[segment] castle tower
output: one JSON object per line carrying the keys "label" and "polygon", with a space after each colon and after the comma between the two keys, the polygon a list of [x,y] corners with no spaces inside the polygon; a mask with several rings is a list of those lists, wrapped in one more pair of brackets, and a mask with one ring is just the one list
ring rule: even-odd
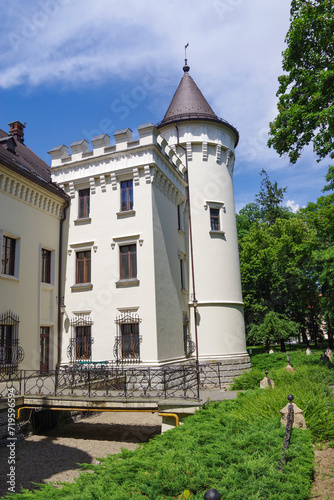
{"label": "castle tower", "polygon": [[[209,360],[235,360],[235,364],[248,362],[246,347],[236,222],[233,186],[234,151],[238,143],[239,137],[238,131],[223,119],[217,117],[190,75],[186,59],[183,69],[184,74],[164,118],[157,126],[161,134],[187,167],[192,235],[190,242],[189,255],[193,254],[193,259],[189,258],[189,287],[190,327],[192,339],[198,338],[198,355],[201,362]],[[195,327],[193,306],[196,307],[197,333]]]}

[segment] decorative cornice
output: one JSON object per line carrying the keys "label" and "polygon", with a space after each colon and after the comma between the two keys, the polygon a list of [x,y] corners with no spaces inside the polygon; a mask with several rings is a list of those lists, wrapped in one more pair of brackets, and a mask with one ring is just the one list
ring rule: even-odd
{"label": "decorative cornice", "polygon": [[8,173],[1,169],[0,174],[0,191],[31,206],[58,218],[62,218],[63,214],[64,201],[62,202],[56,200],[49,191],[37,189],[32,183],[24,182],[23,177],[17,178],[9,172]]}

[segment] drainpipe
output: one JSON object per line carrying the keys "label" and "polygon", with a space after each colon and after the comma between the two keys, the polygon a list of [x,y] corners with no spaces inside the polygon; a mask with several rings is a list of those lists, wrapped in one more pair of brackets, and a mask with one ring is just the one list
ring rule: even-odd
{"label": "drainpipe", "polygon": [[63,212],[63,216],[60,221],[59,234],[59,240],[58,271],[58,349],[57,362],[57,366],[59,366],[61,362],[61,344],[62,322],[62,314],[61,310],[62,302],[62,257],[63,235],[63,224],[66,218],[66,211],[68,207],[68,202],[66,202]]}
{"label": "drainpipe", "polygon": [[196,298],[195,281],[194,263],[193,250],[192,227],[190,196],[189,182],[187,153],[186,148],[180,145],[179,138],[179,132],[177,124],[175,122],[175,126],[177,134],[177,144],[180,148],[184,150],[185,154],[185,161],[187,173],[187,184],[188,206],[189,234],[191,261],[192,286],[193,292],[194,323],[195,333],[196,360],[197,386],[197,395],[199,401],[200,399],[199,389],[200,385],[200,375],[199,362],[198,343],[197,320],[197,304],[198,302]]}

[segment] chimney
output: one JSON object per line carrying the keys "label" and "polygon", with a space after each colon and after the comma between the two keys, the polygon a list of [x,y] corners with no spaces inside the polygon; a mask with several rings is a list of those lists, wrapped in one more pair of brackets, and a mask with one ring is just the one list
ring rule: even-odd
{"label": "chimney", "polygon": [[26,125],[27,124],[22,124],[22,123],[18,121],[15,121],[8,124],[10,128],[10,129],[9,133],[18,141],[22,143],[24,142],[24,129]]}

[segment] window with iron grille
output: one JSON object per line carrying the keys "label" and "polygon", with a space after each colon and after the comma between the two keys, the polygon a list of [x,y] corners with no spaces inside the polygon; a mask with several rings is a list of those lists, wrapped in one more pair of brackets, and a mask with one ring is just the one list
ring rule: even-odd
{"label": "window with iron grille", "polygon": [[46,249],[42,248],[41,255],[41,281],[45,283],[51,283],[51,251]]}
{"label": "window with iron grille", "polygon": [[13,325],[0,325],[0,337],[1,359],[1,363],[6,364],[11,364],[13,356],[12,350],[13,344]]}
{"label": "window with iron grille", "polygon": [[118,333],[115,339],[114,351],[114,355],[117,361],[121,361],[123,363],[136,363],[140,362],[140,348],[141,338],[139,330],[139,327],[141,320],[137,314],[133,312],[126,312],[117,318],[115,322],[116,322]]}
{"label": "window with iron grille", "polygon": [[121,323],[122,345],[122,359],[139,359],[139,323]]}
{"label": "window with iron grille", "polygon": [[40,327],[40,370],[43,371],[48,371],[49,369],[49,358],[50,336],[50,327],[47,327],[44,326]]}
{"label": "window with iron grille", "polygon": [[211,208],[210,206],[210,220],[211,230],[216,231],[220,231],[220,210],[217,208]]}
{"label": "window with iron grille", "polygon": [[125,181],[121,181],[121,211],[125,211],[132,210],[133,208],[133,180],[127,180]]}
{"label": "window with iron grille", "polygon": [[90,214],[90,190],[91,189],[87,188],[85,189],[79,190],[79,201],[78,218],[80,219],[84,218],[88,218]]}
{"label": "window with iron grille", "polygon": [[75,355],[76,359],[91,359],[91,343],[92,345],[91,338],[91,326],[78,326],[75,328],[76,338]]}
{"label": "window with iron grille", "polygon": [[0,315],[0,371],[5,368],[5,372],[9,367],[16,367],[24,358],[24,351],[19,345],[18,333],[19,319],[16,315],[9,311]]}
{"label": "window with iron grille", "polygon": [[15,256],[16,240],[13,238],[4,235],[2,245],[2,265],[1,270],[2,274],[11,275],[9,276],[14,276],[15,272]]}
{"label": "window with iron grille", "polygon": [[120,246],[120,280],[128,279],[137,278],[137,265],[136,248],[136,244],[129,245]]}
{"label": "window with iron grille", "polygon": [[70,321],[71,331],[71,338],[67,350],[67,355],[73,363],[76,360],[91,360],[92,354],[92,345],[94,342],[92,335],[92,331],[91,326],[94,324],[91,318],[84,315],[81,315]]}
{"label": "window with iron grille", "polygon": [[91,250],[86,251],[82,251],[76,252],[76,284],[87,283],[91,283]]}

